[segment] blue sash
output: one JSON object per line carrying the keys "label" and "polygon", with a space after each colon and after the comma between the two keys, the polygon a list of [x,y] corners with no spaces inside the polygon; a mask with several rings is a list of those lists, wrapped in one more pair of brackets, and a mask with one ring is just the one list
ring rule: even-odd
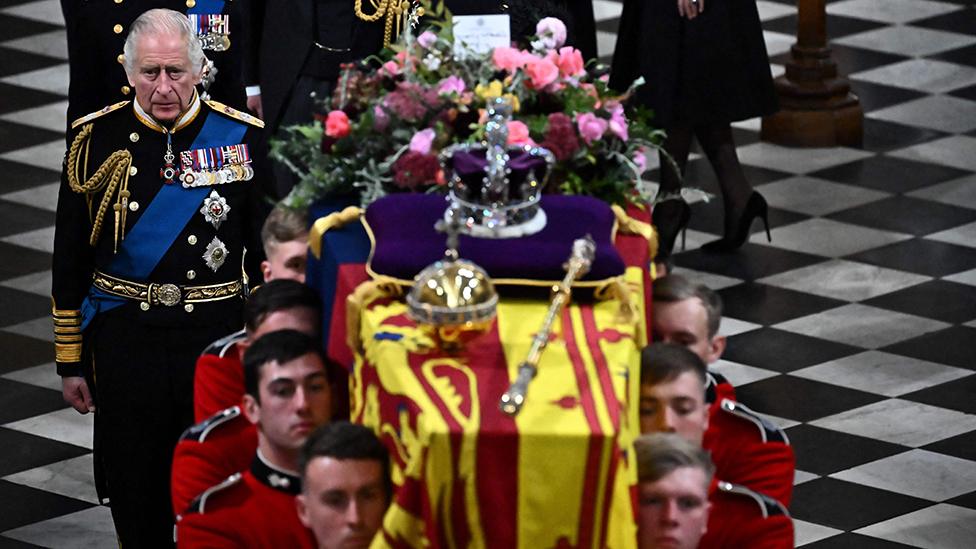
{"label": "blue sash", "polygon": [[187,10],[187,14],[221,14],[225,3],[223,0],[197,0],[195,6]]}
{"label": "blue sash", "polygon": [[[147,279],[199,208],[210,189],[206,187],[183,188],[179,183],[163,185],[139,219],[126,236],[108,269],[108,274],[125,279],[140,281]],[[241,143],[248,128],[245,124],[224,116],[207,113],[207,119],[191,146],[191,150]],[[124,298],[107,294],[92,286],[82,305],[82,328],[84,329],[97,313],[110,310],[126,302]]]}

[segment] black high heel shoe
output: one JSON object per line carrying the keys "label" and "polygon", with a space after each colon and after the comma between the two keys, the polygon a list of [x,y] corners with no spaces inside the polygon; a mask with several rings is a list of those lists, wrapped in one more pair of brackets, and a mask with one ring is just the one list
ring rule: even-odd
{"label": "black high heel shoe", "polygon": [[771,237],[768,219],[768,204],[762,195],[754,190],[749,198],[740,218],[734,233],[717,240],[702,245],[701,250],[708,252],[728,252],[738,249],[745,243],[749,236],[752,223],[757,217],[763,220],[768,241],[771,242]]}
{"label": "black high heel shoe", "polygon": [[[658,249],[654,262],[669,263],[678,233],[684,234],[690,219],[691,211],[690,206],[682,200],[667,200],[654,206],[652,213],[652,219],[658,234]],[[684,249],[684,237],[681,248]]]}

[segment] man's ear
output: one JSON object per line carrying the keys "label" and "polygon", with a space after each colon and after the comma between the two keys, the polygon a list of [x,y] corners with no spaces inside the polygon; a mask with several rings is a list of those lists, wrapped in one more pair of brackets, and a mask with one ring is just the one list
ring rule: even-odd
{"label": "man's ear", "polygon": [[259,421],[260,405],[256,399],[251,394],[245,394],[242,399],[242,411],[249,422],[256,425]]}
{"label": "man's ear", "polygon": [[264,282],[268,282],[272,280],[271,265],[268,260],[263,260],[260,265],[264,281]]}
{"label": "man's ear", "polygon": [[308,515],[308,509],[306,503],[306,497],[304,494],[300,494],[295,497],[295,504],[297,513],[300,520],[305,527],[311,529],[312,526],[311,519]]}
{"label": "man's ear", "polygon": [[720,359],[725,350],[727,341],[726,336],[722,335],[714,335],[709,342],[709,354],[707,362],[709,364],[714,363]]}

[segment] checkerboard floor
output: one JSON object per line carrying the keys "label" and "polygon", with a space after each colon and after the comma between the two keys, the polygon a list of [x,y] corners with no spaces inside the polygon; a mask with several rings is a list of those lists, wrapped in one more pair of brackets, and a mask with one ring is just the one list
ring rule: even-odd
{"label": "checkerboard floor", "polygon": [[[792,507],[798,546],[813,548],[976,548],[976,240],[976,11],[971,0],[843,0],[827,2],[827,29],[840,70],[849,76],[866,112],[864,145],[860,148],[790,149],[758,141],[758,119],[735,124],[735,136],[747,175],[771,204],[772,243],[757,235],[736,255],[703,255],[696,247],[721,232],[720,201],[695,204],[686,250],[676,256],[678,270],[719,290],[727,305],[729,350],[718,368],[737,384],[741,400],[784,425],[797,451],[796,493]],[[109,511],[95,500],[91,470],[91,419],[64,407],[54,369],[49,314],[50,263],[68,79],[62,16],[58,1],[0,0],[0,321],[0,474],[0,547],[115,547]],[[795,1],[758,1],[774,74],[781,74],[797,24]],[[612,54],[621,6],[618,0],[594,0],[601,56]],[[693,185],[718,193],[714,176],[704,158],[690,161],[687,178]]]}

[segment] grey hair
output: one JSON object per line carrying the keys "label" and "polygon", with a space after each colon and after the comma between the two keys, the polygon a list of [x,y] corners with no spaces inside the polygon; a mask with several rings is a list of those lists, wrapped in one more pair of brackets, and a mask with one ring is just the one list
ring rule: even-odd
{"label": "grey hair", "polygon": [[684,467],[700,468],[705,474],[705,488],[709,487],[715,468],[708,452],[699,446],[674,433],[654,433],[640,436],[634,442],[634,447],[639,483],[654,482],[666,476],[675,470]]}
{"label": "grey hair", "polygon": [[132,24],[124,44],[123,52],[125,60],[124,67],[127,74],[132,74],[136,66],[137,45],[141,37],[146,34],[176,34],[185,40],[193,74],[200,74],[206,62],[206,58],[199,40],[186,15],[173,10],[160,8],[149,10],[140,15]]}

